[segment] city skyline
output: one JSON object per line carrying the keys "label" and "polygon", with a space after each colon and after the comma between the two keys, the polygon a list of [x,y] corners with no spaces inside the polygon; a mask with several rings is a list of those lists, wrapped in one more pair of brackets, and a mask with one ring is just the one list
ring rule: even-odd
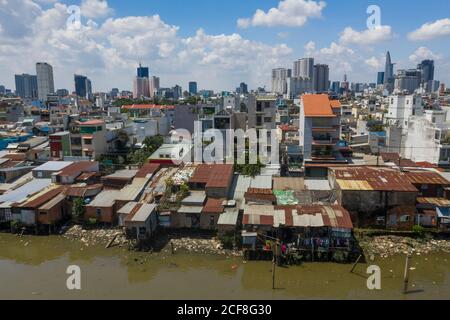
{"label": "city skyline", "polygon": [[[194,23],[162,2],[153,1],[151,6],[139,7],[135,0],[126,7],[118,1],[84,0],[80,2],[82,28],[67,30],[66,23],[70,16],[67,12],[68,3],[61,1],[18,0],[12,4],[7,2],[0,12],[1,29],[0,84],[14,88],[14,74],[34,74],[35,62],[46,61],[54,68],[55,89],[65,88],[71,90],[73,86],[73,74],[84,74],[93,81],[94,91],[108,91],[115,86],[129,91],[139,62],[150,68],[150,76],[160,77],[162,88],[179,84],[186,90],[189,81],[197,81],[199,89],[232,90],[241,82],[246,82],[252,89],[264,86],[269,89],[271,70],[277,68],[291,68],[294,61],[306,57],[314,57],[317,64],[328,64],[330,68],[330,81],[341,80],[346,73],[350,82],[376,82],[377,72],[384,71],[385,55],[389,50],[397,70],[415,68],[423,59],[435,60],[436,79],[448,84],[450,80],[449,50],[445,44],[450,35],[447,31],[450,20],[437,8],[445,2],[436,0],[426,4],[378,1],[381,12],[381,27],[368,31],[366,24],[369,15],[365,12],[370,3],[363,1],[342,4],[335,1],[324,2],[296,0],[239,3],[237,13],[224,11],[220,19],[212,19],[204,15],[214,9],[224,9],[224,3],[205,3],[201,6],[195,6],[197,13],[187,7],[183,15],[202,14],[203,19]],[[409,15],[408,22],[402,22],[394,15]],[[27,19],[14,18],[11,10],[17,12],[15,16]],[[340,16],[339,21],[335,21],[334,16]],[[227,7],[233,7],[232,0]],[[350,12],[344,15],[345,8]]]}

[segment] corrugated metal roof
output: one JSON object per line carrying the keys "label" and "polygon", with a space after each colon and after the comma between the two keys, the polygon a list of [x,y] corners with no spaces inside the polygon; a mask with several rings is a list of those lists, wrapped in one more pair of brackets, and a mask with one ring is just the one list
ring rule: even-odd
{"label": "corrugated metal roof", "polygon": [[201,214],[203,209],[203,207],[201,206],[182,206],[178,211],[178,213],[196,214]]}
{"label": "corrugated metal roof", "polygon": [[126,204],[116,212],[119,214],[130,214],[134,208],[138,203],[136,202],[129,202]]}
{"label": "corrugated metal roof", "polygon": [[33,171],[60,171],[65,168],[72,164],[73,164],[73,162],[63,161],[49,161],[44,164],[32,170]]}
{"label": "corrugated metal roof", "polygon": [[390,168],[374,167],[336,167],[330,169],[334,175],[339,186],[343,190],[366,191],[388,191],[411,192],[416,192],[418,191],[409,181],[406,174]]}
{"label": "corrugated metal roof", "polygon": [[94,207],[112,207],[117,199],[121,196],[121,191],[115,190],[104,190],[95,197],[95,199],[87,206]]}
{"label": "corrugated metal roof", "polygon": [[218,225],[230,225],[232,226],[237,224],[237,219],[238,221],[239,214],[238,210],[234,209],[235,210],[229,210],[227,209],[224,213],[220,215],[218,221]]}
{"label": "corrugated metal roof", "polygon": [[156,205],[154,204],[142,204],[140,208],[136,213],[131,220],[133,222],[146,222],[151,215],[152,214],[154,213],[156,209]]}
{"label": "corrugated metal roof", "polygon": [[51,179],[34,179],[22,186],[16,189],[6,193],[0,196],[0,203],[6,202],[15,203],[19,203],[24,201],[30,196],[51,185],[52,182]]}
{"label": "corrugated metal roof", "polygon": [[450,182],[445,178],[441,175],[435,172],[427,171],[415,171],[413,172],[406,172],[406,175],[409,181],[414,184],[440,185],[446,185],[450,184]]}

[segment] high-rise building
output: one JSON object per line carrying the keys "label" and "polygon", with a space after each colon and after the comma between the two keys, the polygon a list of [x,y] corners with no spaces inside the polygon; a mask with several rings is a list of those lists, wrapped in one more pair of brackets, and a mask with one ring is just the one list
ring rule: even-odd
{"label": "high-rise building", "polygon": [[384,76],[384,83],[385,89],[391,92],[393,91],[395,82],[394,73],[394,65],[391,60],[390,52],[388,51],[386,55],[386,60]]}
{"label": "high-rise building", "polygon": [[55,92],[54,85],[53,70],[52,66],[47,63],[40,62],[36,64],[37,83],[38,91],[38,96],[39,100],[43,101],[47,101],[47,95]]}
{"label": "high-rise building", "polygon": [[142,66],[140,63],[139,66],[137,69],[137,77],[144,78],[149,78],[149,68],[147,67],[142,67]]}
{"label": "high-rise building", "polygon": [[377,79],[377,85],[383,85],[384,83],[385,72],[378,72]]}
{"label": "high-rise building", "polygon": [[434,80],[434,72],[435,70],[434,65],[434,61],[432,60],[423,60],[417,67],[418,71],[419,69],[421,73],[421,82],[422,84],[426,84],[430,81]]}
{"label": "high-rise building", "polygon": [[395,78],[395,89],[396,89],[402,92],[406,91],[411,94],[415,92],[415,90],[419,88],[421,83],[421,71],[416,69],[410,69],[408,70],[398,70],[398,72]]}
{"label": "high-rise building", "polygon": [[272,92],[279,94],[285,94],[287,93],[288,83],[288,78],[291,78],[292,73],[292,69],[278,68],[272,70]]}
{"label": "high-rise building", "polygon": [[0,85],[0,94],[4,95],[6,92],[6,87],[4,85]]}
{"label": "high-rise building", "polygon": [[57,93],[58,97],[62,98],[67,96],[69,95],[69,91],[66,89],[58,89],[56,93]]}
{"label": "high-rise building", "polygon": [[152,76],[149,80],[149,85],[150,97],[154,97],[156,93],[160,88],[160,78],[155,76]]}
{"label": "high-rise building", "polygon": [[198,91],[198,87],[197,82],[192,81],[190,82],[189,83],[189,94],[192,95],[197,95]]}
{"label": "high-rise building", "polygon": [[313,80],[314,82],[314,91],[318,93],[328,92],[329,88],[330,88],[329,75],[329,66],[324,64],[318,64],[314,66]]}
{"label": "high-rise building", "polygon": [[150,87],[149,78],[145,77],[135,77],[133,84],[133,98],[138,99],[145,97],[150,97]]}
{"label": "high-rise building", "polygon": [[244,82],[240,83],[240,84],[238,93],[241,94],[248,94],[248,85],[245,83]]}
{"label": "high-rise building", "polygon": [[112,99],[114,99],[118,97],[119,95],[119,89],[117,88],[112,88],[110,95]]}
{"label": "high-rise building", "polygon": [[294,62],[293,71],[292,77],[293,76],[295,78],[299,77],[312,79],[313,78],[314,70],[314,58],[303,58]]}
{"label": "high-rise building", "polygon": [[16,94],[23,99],[37,99],[38,97],[38,85],[37,76],[35,75],[23,74],[21,75],[15,75]]}
{"label": "high-rise building", "polygon": [[340,81],[334,81],[333,83],[332,81],[331,90],[331,91],[337,94],[340,93]]}
{"label": "high-rise building", "polygon": [[75,91],[77,96],[84,98],[91,98],[92,96],[92,87],[91,82],[86,76],[80,75],[74,75],[75,87]]}

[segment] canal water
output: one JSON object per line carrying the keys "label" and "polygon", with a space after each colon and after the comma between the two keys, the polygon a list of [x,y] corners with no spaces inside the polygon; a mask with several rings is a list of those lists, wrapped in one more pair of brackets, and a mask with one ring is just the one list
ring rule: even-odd
{"label": "canal water", "polygon": [[[401,256],[387,259],[378,259],[371,263],[381,268],[381,290],[371,291],[367,289],[367,269],[370,264],[359,264],[353,275],[349,271],[352,265],[345,265],[326,263],[307,263],[302,266],[276,269],[276,290],[272,290],[272,266],[270,262],[244,262],[241,258],[180,254],[173,255],[165,254],[136,253],[120,248],[85,247],[79,244],[60,237],[20,237],[8,234],[0,234],[0,299],[189,299],[382,299],[450,299],[450,254],[437,254],[426,256],[414,256],[411,262],[410,283],[410,293],[402,295],[402,287],[405,257]],[[66,281],[69,276],[66,272],[69,265],[78,265],[81,269],[81,291],[71,291],[67,289]]]}

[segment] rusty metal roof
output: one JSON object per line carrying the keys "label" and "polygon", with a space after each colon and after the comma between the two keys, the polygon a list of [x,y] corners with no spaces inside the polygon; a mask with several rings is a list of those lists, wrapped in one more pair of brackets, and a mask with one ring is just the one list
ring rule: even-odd
{"label": "rusty metal roof", "polygon": [[439,185],[449,185],[450,183],[449,181],[439,174],[435,172],[427,171],[415,171],[413,172],[406,172],[407,177],[410,182],[414,184],[418,184]]}
{"label": "rusty metal roof", "polygon": [[416,192],[418,191],[411,183],[407,177],[407,175],[394,169],[381,167],[336,167],[330,169],[334,174],[337,183],[342,190],[352,191],[350,190],[359,191],[388,191],[411,192]]}

